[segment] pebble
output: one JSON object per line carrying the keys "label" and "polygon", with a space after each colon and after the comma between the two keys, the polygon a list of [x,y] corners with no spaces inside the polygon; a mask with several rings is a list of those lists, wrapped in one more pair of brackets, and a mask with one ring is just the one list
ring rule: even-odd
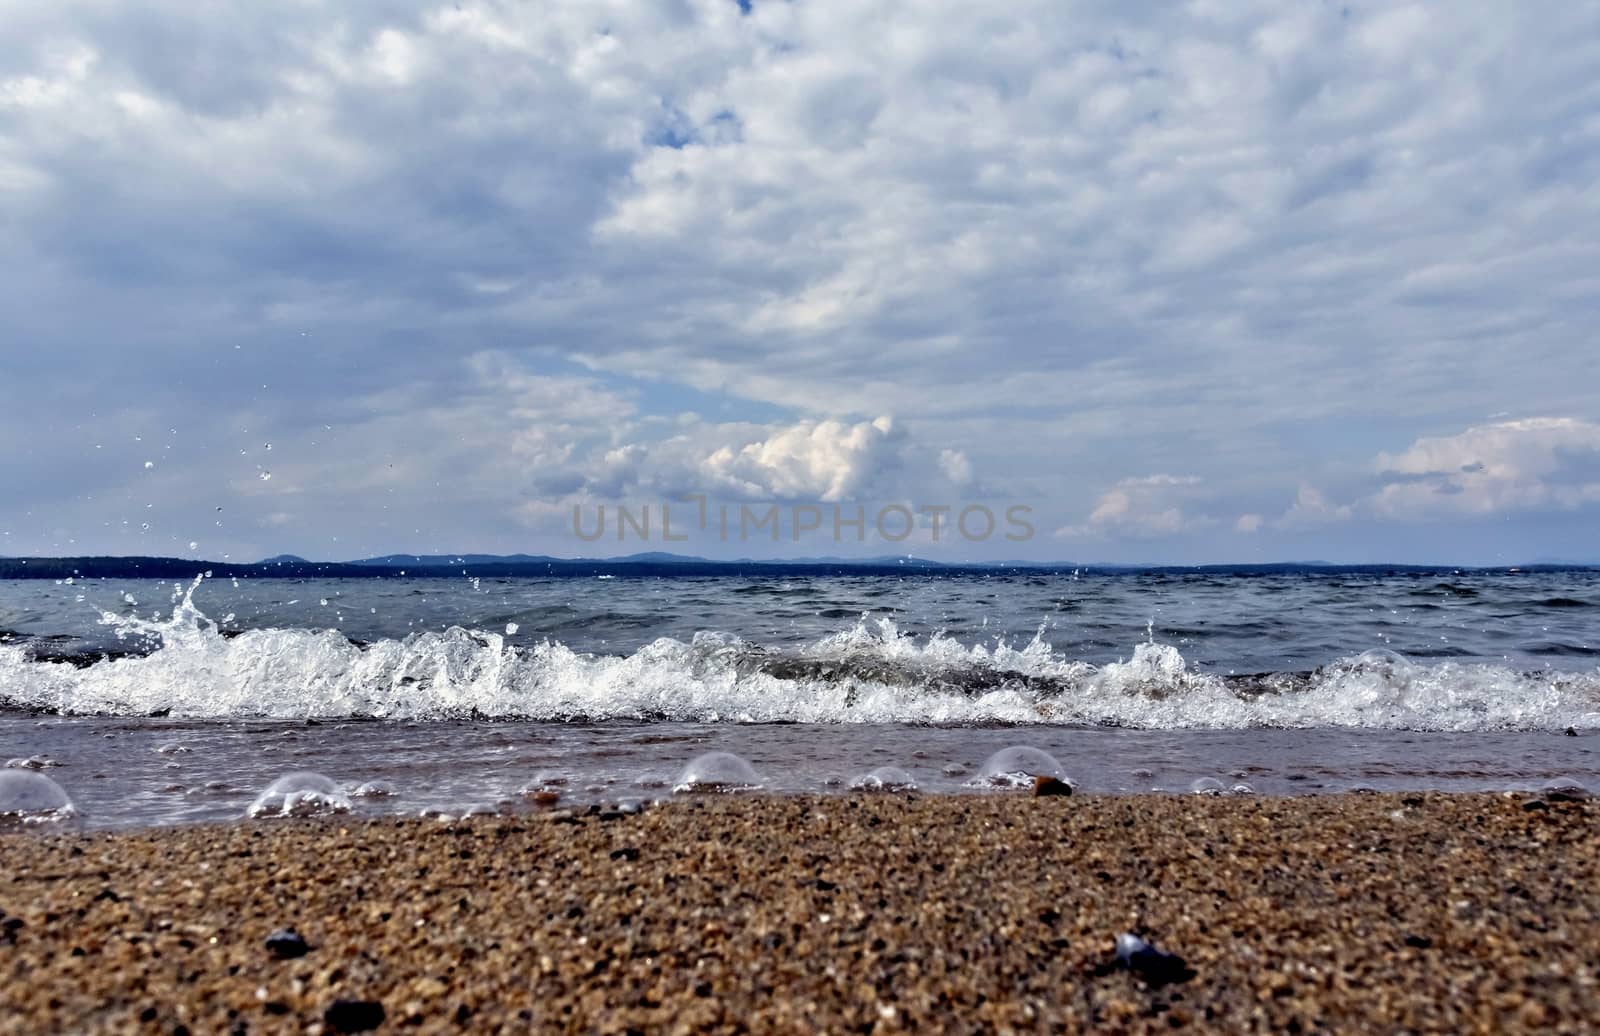
{"label": "pebble", "polygon": [[323,1017],[324,1022],[336,1033],[351,1033],[371,1031],[383,1024],[386,1018],[386,1011],[380,1002],[369,1000],[340,999],[333,1002],[325,1011]]}
{"label": "pebble", "polygon": [[1069,796],[1073,793],[1072,785],[1056,777],[1042,776],[1035,778],[1032,793],[1034,797]]}
{"label": "pebble", "polygon": [[1160,950],[1143,938],[1132,933],[1122,933],[1115,938],[1115,953],[1120,964],[1137,975],[1152,987],[1159,987],[1174,983],[1187,981],[1195,975],[1179,955]]}
{"label": "pebble", "polygon": [[286,928],[277,930],[268,935],[265,942],[267,948],[277,959],[292,959],[301,957],[310,952],[311,948],[304,938],[293,929]]}

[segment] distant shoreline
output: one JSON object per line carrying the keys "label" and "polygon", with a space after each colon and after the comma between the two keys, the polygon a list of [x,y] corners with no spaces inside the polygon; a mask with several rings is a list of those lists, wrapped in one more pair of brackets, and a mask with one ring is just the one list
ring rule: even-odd
{"label": "distant shoreline", "polygon": [[873,576],[944,576],[957,577],[1077,575],[1081,576],[1156,575],[1270,576],[1275,575],[1438,575],[1551,572],[1594,572],[1600,566],[1562,563],[1490,566],[1295,563],[1180,565],[1120,565],[1060,563],[945,563],[916,558],[897,560],[716,560],[672,557],[499,559],[481,555],[463,555],[459,563],[447,555],[418,556],[415,562],[392,561],[388,558],[348,562],[323,562],[294,558],[245,563],[149,556],[0,557],[0,579],[191,579],[203,574],[224,578],[363,579],[445,577],[514,578],[592,578],[598,576],[633,578]]}

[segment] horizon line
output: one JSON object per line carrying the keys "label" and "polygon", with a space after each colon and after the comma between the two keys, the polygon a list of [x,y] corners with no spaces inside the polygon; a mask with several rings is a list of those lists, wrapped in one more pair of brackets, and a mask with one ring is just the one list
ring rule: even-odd
{"label": "horizon line", "polygon": [[286,553],[248,561],[207,559],[151,554],[0,555],[0,562],[20,563],[117,562],[151,562],[174,565],[240,569],[295,565],[385,570],[401,567],[405,558],[430,569],[455,565],[532,567],[540,564],[641,566],[654,565],[717,566],[754,565],[778,567],[812,565],[882,569],[899,565],[932,568],[1006,570],[1010,569],[1089,570],[1255,569],[1295,567],[1313,569],[1401,568],[1405,569],[1499,571],[1551,568],[1580,570],[1600,568],[1600,560],[1549,559],[1487,563],[1396,561],[1332,561],[1313,559],[1184,562],[1143,560],[1138,562],[1010,559],[946,561],[909,554],[887,554],[856,558],[835,555],[717,558],[652,551],[605,557],[591,556],[566,557],[541,554],[493,554],[466,551],[430,553],[397,552],[343,560],[319,560]]}

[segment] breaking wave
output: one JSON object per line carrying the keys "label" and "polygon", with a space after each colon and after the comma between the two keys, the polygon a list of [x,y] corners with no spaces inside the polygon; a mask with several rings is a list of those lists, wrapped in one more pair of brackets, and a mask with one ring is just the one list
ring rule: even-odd
{"label": "breaking wave", "polygon": [[1370,728],[1439,731],[1527,730],[1600,727],[1600,672],[1519,671],[1496,665],[1450,661],[1424,665],[1383,650],[1340,659],[1309,672],[1222,676],[1192,667],[1174,646],[1151,641],[1134,645],[1127,660],[1098,666],[1060,654],[1039,635],[1018,648],[1004,642],[968,645],[939,634],[921,640],[902,634],[890,620],[865,621],[797,649],[772,650],[727,634],[703,631],[687,642],[663,637],[623,657],[579,653],[556,641],[518,648],[496,633],[456,628],[360,645],[335,630],[259,629],[228,635],[193,605],[191,588],[165,622],[102,613],[101,622],[140,649],[122,655],[71,660],[34,657],[27,643],[0,643],[0,707],[69,714],[210,717],[433,719],[636,720],[834,723],[1051,724],[1159,729]]}

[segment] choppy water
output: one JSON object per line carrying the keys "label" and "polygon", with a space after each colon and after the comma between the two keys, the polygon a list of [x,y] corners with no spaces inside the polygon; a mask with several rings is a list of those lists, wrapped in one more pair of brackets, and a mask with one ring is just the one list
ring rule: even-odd
{"label": "choppy water", "polygon": [[93,824],[164,823],[236,817],[263,786],[287,770],[316,769],[352,783],[386,779],[400,793],[366,808],[404,811],[511,802],[544,771],[562,774],[565,799],[580,802],[664,794],[692,755],[721,747],[746,756],[773,790],[837,788],[878,765],[906,768],[925,791],[960,791],[989,752],[1016,743],[1053,751],[1070,776],[1091,791],[1180,790],[1206,776],[1280,793],[1347,788],[1516,788],[1564,774],[1600,786],[1600,572],[1451,573],[1393,576],[1333,571],[1298,575],[981,575],[837,578],[206,580],[196,585],[126,581],[0,582],[0,757],[42,757]]}

